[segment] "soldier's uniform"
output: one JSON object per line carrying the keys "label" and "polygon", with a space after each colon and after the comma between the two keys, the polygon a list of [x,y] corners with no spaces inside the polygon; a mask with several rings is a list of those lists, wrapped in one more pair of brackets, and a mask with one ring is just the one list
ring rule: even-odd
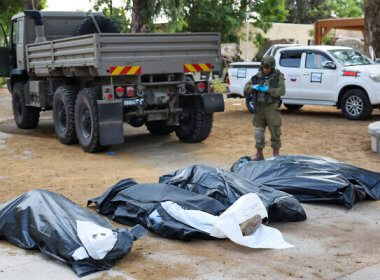
{"label": "soldier's uniform", "polygon": [[[271,146],[273,149],[273,155],[275,156],[279,154],[279,150],[281,147],[281,127],[282,123],[279,106],[280,106],[280,97],[285,94],[285,88],[284,75],[279,70],[275,69],[275,61],[273,57],[265,57],[262,61],[262,67],[267,67],[272,69],[269,75],[265,76],[261,68],[259,73],[252,77],[245,87],[246,94],[255,94],[255,110],[253,120],[253,124],[255,127],[255,136],[257,152],[255,160],[263,159],[263,149],[265,146],[265,128],[268,126],[271,136]],[[252,89],[254,85],[267,86],[267,92]]]}

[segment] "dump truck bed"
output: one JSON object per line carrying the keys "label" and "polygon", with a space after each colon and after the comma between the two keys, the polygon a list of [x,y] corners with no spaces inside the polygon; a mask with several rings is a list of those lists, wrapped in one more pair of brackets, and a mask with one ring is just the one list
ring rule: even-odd
{"label": "dump truck bed", "polygon": [[92,75],[101,76],[106,76],[110,75],[110,68],[117,66],[141,66],[141,73],[146,74],[169,73],[179,73],[184,72],[184,64],[210,64],[214,70],[220,70],[221,66],[220,51],[220,33],[160,33],[124,34],[102,33],[100,34],[92,34],[32,44],[28,45],[26,50],[28,71],[34,72],[38,76],[50,76],[50,72],[54,70],[65,69],[69,69],[73,67],[91,67]]}

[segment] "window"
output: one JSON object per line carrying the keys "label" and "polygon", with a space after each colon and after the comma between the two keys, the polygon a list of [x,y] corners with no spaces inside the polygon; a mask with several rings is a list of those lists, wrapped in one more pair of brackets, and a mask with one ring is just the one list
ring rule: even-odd
{"label": "window", "polygon": [[24,20],[22,19],[17,21],[17,28],[16,32],[17,42],[18,44],[22,44],[23,43],[24,33]]}
{"label": "window", "polygon": [[358,52],[352,49],[342,49],[340,50],[330,50],[329,53],[333,56],[341,63],[345,66],[364,65],[369,65],[374,63],[367,57]]}
{"label": "window", "polygon": [[329,57],[321,53],[309,52],[306,56],[306,62],[305,67],[311,69],[323,69],[323,62],[329,61],[333,61]]}
{"label": "window", "polygon": [[280,65],[284,67],[299,68],[300,68],[302,52],[282,52],[280,59]]}
{"label": "window", "polygon": [[16,33],[17,25],[17,21],[13,21],[12,23],[11,32],[11,41],[12,45],[15,45],[16,43]]}

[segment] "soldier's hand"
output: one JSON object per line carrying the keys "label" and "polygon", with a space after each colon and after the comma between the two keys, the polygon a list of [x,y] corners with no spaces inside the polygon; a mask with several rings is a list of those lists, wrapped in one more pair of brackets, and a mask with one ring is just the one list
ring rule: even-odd
{"label": "soldier's hand", "polygon": [[267,93],[269,90],[269,86],[265,85],[262,86],[261,85],[259,90],[264,93]]}
{"label": "soldier's hand", "polygon": [[260,85],[256,85],[258,84],[252,86],[252,88],[253,90],[260,91]]}

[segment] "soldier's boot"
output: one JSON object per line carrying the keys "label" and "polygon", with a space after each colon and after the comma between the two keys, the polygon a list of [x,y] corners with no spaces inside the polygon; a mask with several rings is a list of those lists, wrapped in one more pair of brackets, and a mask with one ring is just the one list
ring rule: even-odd
{"label": "soldier's boot", "polygon": [[257,151],[255,157],[251,160],[254,161],[259,161],[264,160],[263,149],[261,148],[257,148]]}
{"label": "soldier's boot", "polygon": [[273,157],[279,156],[280,154],[280,149],[276,148],[278,149],[274,148],[273,149]]}

